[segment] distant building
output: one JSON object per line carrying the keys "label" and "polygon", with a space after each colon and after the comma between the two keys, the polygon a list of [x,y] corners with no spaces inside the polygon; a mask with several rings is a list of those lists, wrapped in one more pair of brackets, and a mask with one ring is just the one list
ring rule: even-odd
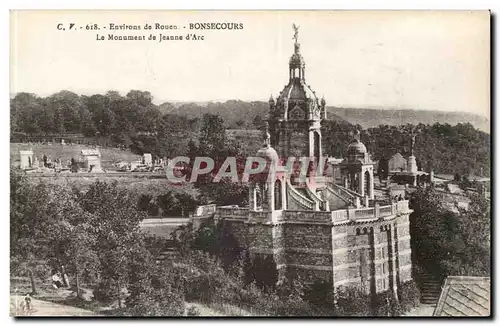
{"label": "distant building", "polygon": [[148,165],[148,166],[152,165],[152,155],[149,153],[144,153],[143,156],[143,164]]}
{"label": "distant building", "polygon": [[33,152],[30,148],[30,150],[21,150],[20,153],[20,168],[24,170],[33,168],[34,163]]}
{"label": "distant building", "polygon": [[102,171],[101,162],[101,154],[99,150],[97,149],[82,149],[80,155],[80,159],[83,163],[83,167],[89,172],[96,173],[100,173],[104,171]]}
{"label": "distant building", "polygon": [[390,158],[388,163],[389,167],[389,172],[403,172],[407,170],[407,160],[399,153],[397,153]]}

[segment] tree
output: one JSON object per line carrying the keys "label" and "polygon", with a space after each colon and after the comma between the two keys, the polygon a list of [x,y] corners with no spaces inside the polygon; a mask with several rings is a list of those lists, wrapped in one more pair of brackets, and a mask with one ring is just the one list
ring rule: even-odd
{"label": "tree", "polygon": [[136,235],[139,230],[139,222],[147,216],[143,213],[138,211],[131,195],[126,190],[118,188],[116,182],[112,184],[96,181],[80,199],[80,203],[84,210],[90,213],[92,217],[89,222],[90,227],[99,245],[97,249],[99,260],[101,264],[100,279],[95,291],[95,297],[104,300],[118,300],[120,307],[123,288],[127,285],[127,262],[130,255],[141,244],[136,239]]}
{"label": "tree", "polygon": [[46,235],[50,232],[54,224],[53,219],[58,202],[53,200],[48,188],[43,184],[34,185],[29,182],[22,176],[11,170],[10,213],[10,241],[11,263],[11,273],[25,274],[29,275],[33,294],[37,293],[35,278],[43,270],[43,266],[40,266],[39,261],[49,256],[50,251],[49,242]]}
{"label": "tree", "polygon": [[213,158],[218,156],[219,152],[223,151],[226,145],[227,138],[226,134],[226,130],[223,118],[217,115],[205,114],[202,120],[202,126],[199,139],[199,147],[201,151],[205,155],[212,156]]}
{"label": "tree", "polygon": [[256,130],[257,129],[262,129],[264,122],[261,116],[260,115],[256,115],[254,118],[252,123]]}
{"label": "tree", "polygon": [[479,196],[472,196],[468,210],[459,209],[458,213],[447,210],[443,206],[443,197],[432,188],[420,189],[411,194],[410,206],[414,211],[410,216],[410,228],[412,251],[415,263],[441,276],[452,275],[490,275],[490,241],[490,211],[488,202]]}

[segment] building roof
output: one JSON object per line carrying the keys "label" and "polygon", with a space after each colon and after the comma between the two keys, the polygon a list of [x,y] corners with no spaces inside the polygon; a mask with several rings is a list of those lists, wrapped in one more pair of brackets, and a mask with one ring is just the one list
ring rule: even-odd
{"label": "building roof", "polygon": [[434,316],[490,316],[491,285],[489,277],[457,276],[449,276],[445,281],[441,294],[434,312]]}
{"label": "building roof", "polygon": [[390,160],[402,159],[406,161],[406,160],[399,152],[395,154],[388,160],[392,161]]}
{"label": "building roof", "polygon": [[347,151],[348,155],[351,154],[365,154],[367,151],[366,147],[361,141],[357,140],[354,141],[348,145]]}

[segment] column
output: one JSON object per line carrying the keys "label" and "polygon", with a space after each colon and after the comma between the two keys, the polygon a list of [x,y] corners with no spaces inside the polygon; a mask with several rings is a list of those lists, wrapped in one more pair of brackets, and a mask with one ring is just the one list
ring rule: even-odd
{"label": "column", "polygon": [[370,190],[370,199],[374,199],[374,176],[373,169],[374,168],[370,169],[370,182],[369,186]]}
{"label": "column", "polygon": [[268,206],[268,210],[273,211],[275,210],[274,201],[275,196],[274,191],[274,186],[275,180],[272,180],[271,182],[267,184],[267,196]]}
{"label": "column", "polygon": [[358,172],[359,178],[359,191],[358,193],[362,195],[360,196],[364,196],[364,181],[365,175],[364,177],[363,168],[359,174]]}
{"label": "column", "polygon": [[371,278],[370,283],[370,291],[372,295],[376,294],[377,292],[377,278],[375,256],[375,233],[376,231],[380,231],[376,228],[371,227],[368,229],[369,245],[370,257],[369,261],[370,269],[370,274]]}
{"label": "column", "polygon": [[389,279],[389,283],[392,289],[395,299],[399,300],[397,292],[397,273],[398,275],[397,268],[396,259],[397,255],[395,241],[397,241],[395,237],[394,229],[393,225],[389,224],[388,227],[388,232],[387,236],[388,240],[388,250],[389,270],[390,274]]}
{"label": "column", "polygon": [[[309,155],[307,156],[312,157],[314,156],[314,138],[314,132],[313,130],[309,130],[308,134],[309,142],[309,151],[308,149]],[[307,113],[310,115],[310,112]]]}
{"label": "column", "polygon": [[257,206],[256,189],[255,184],[252,183],[250,186],[249,193],[249,206],[250,210],[256,211]]}
{"label": "column", "polygon": [[284,177],[281,181],[281,188],[282,205],[282,209],[285,210],[287,209],[287,197],[286,190],[287,192],[286,185],[286,180]]}

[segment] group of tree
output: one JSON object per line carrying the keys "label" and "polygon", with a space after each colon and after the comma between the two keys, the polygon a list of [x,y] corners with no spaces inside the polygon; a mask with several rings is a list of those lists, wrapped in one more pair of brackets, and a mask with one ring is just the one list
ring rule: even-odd
{"label": "group of tree", "polygon": [[[190,181],[194,169],[200,168],[194,165],[197,157],[206,157],[211,158],[214,162],[214,167],[210,173],[198,175],[193,181],[195,186],[200,192],[199,202],[203,204],[211,203],[215,203],[219,205],[246,205],[248,196],[248,188],[246,184],[240,182],[248,153],[245,153],[238,142],[228,138],[224,119],[218,115],[205,114],[202,120],[199,138],[196,140],[191,139],[188,145],[187,156],[191,159],[186,174],[186,178]],[[233,180],[228,177],[224,177],[219,180],[214,180],[219,172],[229,172],[232,167],[223,165],[230,156],[235,159],[238,176],[238,180]]]}
{"label": "group of tree", "polygon": [[30,93],[18,93],[10,100],[11,133],[18,132],[34,136],[52,134],[80,134],[110,146],[129,148],[135,152],[140,154],[148,152],[160,157],[169,157],[182,154],[180,149],[186,146],[184,139],[195,133],[198,127],[198,119],[189,119],[184,116],[168,114],[162,114],[156,105],[152,102],[153,98],[149,92],[132,90],[124,96],[115,91],[109,91],[104,95],[98,94],[90,96],[80,95],[67,91],[62,91],[46,97],[40,97]]}
{"label": "group of tree", "polygon": [[491,219],[490,202],[478,195],[470,195],[470,202],[467,209],[458,208],[456,212],[450,210],[444,207],[444,199],[442,194],[432,187],[427,188],[420,188],[410,195],[410,205],[414,212],[410,216],[410,231],[413,260],[421,270],[443,277],[451,275],[490,276],[491,264]]}
{"label": "group of tree", "polygon": [[365,145],[373,160],[379,161],[379,168],[383,168],[383,162],[387,163],[390,158],[398,152],[405,157],[411,156],[411,145],[412,133],[416,136],[414,152],[418,168],[428,172],[432,169],[435,173],[448,174],[489,176],[491,172],[491,139],[490,135],[473,127],[470,123],[460,123],[454,126],[437,123],[430,125],[419,124],[414,126],[409,124],[398,126],[380,125],[380,126],[363,130],[360,125],[353,125],[345,122],[327,121],[323,123],[323,142],[325,152],[329,155],[340,158],[345,156],[345,152],[349,144],[353,139],[354,130],[360,130],[360,139]]}
{"label": "group of tree", "polygon": [[[83,289],[91,290],[95,299],[102,303],[118,302],[119,313],[132,314],[137,307],[133,302],[151,303],[152,308],[157,307],[164,314],[180,315],[184,313],[183,297],[176,292],[178,287],[165,287],[160,284],[154,284],[153,279],[163,273],[155,264],[155,259],[161,246],[151,246],[155,239],[139,231],[139,222],[147,216],[138,210],[131,199],[132,195],[116,185],[97,181],[85,192],[44,183],[34,184],[13,171],[11,183],[10,208],[11,214],[10,225],[11,275],[31,277],[32,292],[35,296],[39,290],[37,284],[38,276],[44,279],[50,279],[51,271],[64,269],[69,276],[71,285],[77,297],[84,298]],[[146,287],[138,292],[134,289],[144,283]],[[175,282],[170,278],[164,278],[163,282]]]}

